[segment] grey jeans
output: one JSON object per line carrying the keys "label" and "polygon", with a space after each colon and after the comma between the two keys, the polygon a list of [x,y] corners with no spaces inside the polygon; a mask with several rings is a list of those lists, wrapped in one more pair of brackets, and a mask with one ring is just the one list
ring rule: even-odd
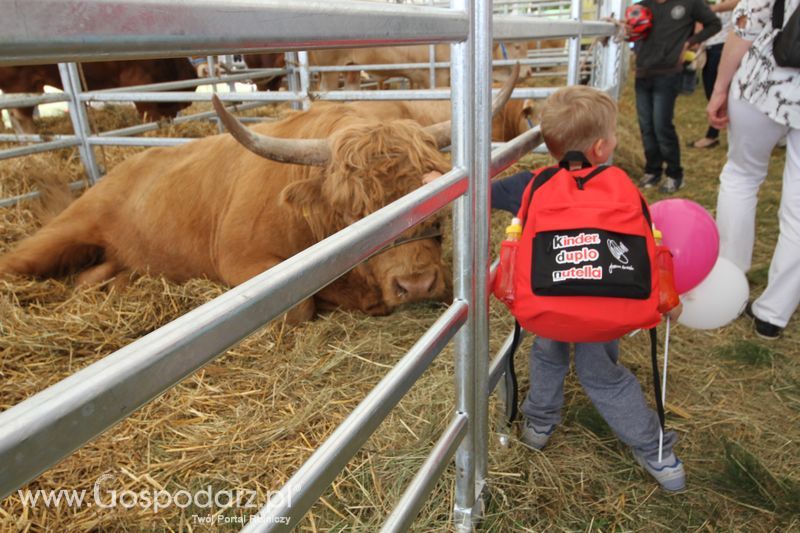
{"label": "grey jeans", "polygon": [[[618,363],[619,351],[619,340],[605,343],[575,343],[575,366],[578,379],[595,407],[621,441],[633,448],[636,453],[653,462],[658,460],[659,422],[656,412],[647,405],[638,380],[628,369]],[[560,411],[563,404],[563,383],[569,368],[569,343],[536,337],[529,358],[530,389],[522,405],[522,411],[525,417],[538,426],[557,425],[561,419]],[[670,454],[677,438],[674,432],[669,431],[664,434],[664,458]]]}

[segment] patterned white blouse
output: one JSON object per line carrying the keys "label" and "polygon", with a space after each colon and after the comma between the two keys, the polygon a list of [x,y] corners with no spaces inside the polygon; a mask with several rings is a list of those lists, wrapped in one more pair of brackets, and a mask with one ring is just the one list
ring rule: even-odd
{"label": "patterned white blouse", "polygon": [[[734,77],[731,88],[731,97],[751,103],[776,122],[800,129],[800,69],[780,67],[776,65],[772,51],[774,37],[777,31],[772,29],[772,11],[775,0],[742,0],[733,11],[733,29],[738,36],[753,43],[743,58],[741,64]],[[784,25],[799,4],[800,0],[785,0]],[[742,29],[735,23],[742,17],[746,17],[746,24]]]}

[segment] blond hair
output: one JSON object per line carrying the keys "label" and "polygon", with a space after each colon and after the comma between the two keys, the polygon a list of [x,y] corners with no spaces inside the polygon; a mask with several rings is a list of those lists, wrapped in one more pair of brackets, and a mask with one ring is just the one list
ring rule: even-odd
{"label": "blond hair", "polygon": [[560,159],[569,151],[579,151],[585,154],[598,139],[609,139],[615,130],[616,114],[616,103],[605,92],[586,86],[569,86],[558,90],[547,99],[541,114],[541,131],[548,150],[555,158]]}

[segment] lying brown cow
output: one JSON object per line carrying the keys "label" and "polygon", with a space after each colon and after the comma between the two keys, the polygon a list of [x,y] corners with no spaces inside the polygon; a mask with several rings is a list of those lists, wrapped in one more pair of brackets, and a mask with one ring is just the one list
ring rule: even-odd
{"label": "lying brown cow", "polygon": [[[309,52],[309,64],[317,66],[336,66],[422,63],[430,62],[429,45],[403,46],[344,49],[315,50]],[[381,70],[367,71],[382,84],[387,79],[394,77],[404,77],[409,79],[412,88],[430,88],[430,77],[428,69],[399,69],[393,70]],[[504,43],[494,42],[493,57],[497,59],[527,59],[527,43],[523,42]],[[324,92],[338,89],[339,72],[322,72],[320,76],[319,88]],[[447,87],[450,83],[450,68],[437,68],[435,75],[436,87]],[[439,62],[448,62],[450,58],[450,45],[435,45],[435,59]],[[358,73],[352,74],[345,75],[345,89],[357,91],[360,87],[360,77]],[[498,81],[505,81],[512,67],[498,67],[493,70],[493,77]],[[530,69],[526,66],[521,69],[520,77],[526,78],[530,73]]]}
{"label": "lying brown cow", "polygon": [[[186,58],[84,63],[82,69],[89,90],[97,90],[197,78],[195,71]],[[57,65],[23,66],[0,67],[0,89],[5,93],[30,93],[43,92],[46,85],[62,89],[62,84]],[[135,102],[136,107],[141,116],[154,120],[165,118],[174,118],[179,111],[189,106],[190,102]],[[17,133],[36,133],[33,118],[33,107],[9,109],[11,119]]]}
{"label": "lying brown cow", "polygon": [[[449,121],[424,128],[412,120],[380,120],[354,106],[319,106],[277,122],[259,124],[249,131],[225,111],[215,98],[216,110],[233,135],[214,135],[178,147],[149,149],[124,161],[53,220],[0,259],[0,275],[51,276],[78,271],[78,283],[98,283],[126,271],[151,272],[179,281],[202,276],[231,285],[239,284],[419,187],[426,172],[445,171],[451,166],[437,148],[450,143]],[[440,239],[428,237],[396,245],[364,262],[342,278],[291,310],[288,317],[293,322],[309,319],[317,309],[338,307],[361,310],[370,314],[384,314],[400,304],[422,299],[439,299],[446,295],[448,272],[442,263]],[[407,236],[428,235],[436,220],[427,220],[407,232]],[[493,107],[499,110],[514,86],[512,77]]]}

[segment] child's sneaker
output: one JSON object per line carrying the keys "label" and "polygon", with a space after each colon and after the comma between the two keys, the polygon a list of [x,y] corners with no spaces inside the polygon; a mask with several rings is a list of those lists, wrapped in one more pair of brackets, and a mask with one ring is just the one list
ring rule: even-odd
{"label": "child's sneaker", "polygon": [[660,193],[672,194],[676,192],[682,188],[683,184],[682,179],[680,180],[671,177],[667,177],[665,181],[659,188]]}
{"label": "child's sneaker", "polygon": [[527,419],[525,419],[520,435],[520,440],[523,445],[529,448],[539,450],[543,449],[546,445],[551,435],[555,429],[556,425],[542,426],[537,426]]}
{"label": "child's sneaker", "polygon": [[672,453],[662,459],[662,463],[648,461],[643,457],[634,452],[634,456],[638,463],[650,474],[654,477],[665,491],[672,492],[676,492],[683,491],[686,486],[685,472],[682,462]]}
{"label": "child's sneaker", "polygon": [[661,176],[653,173],[645,173],[639,182],[639,186],[643,188],[649,188],[654,187],[661,181]]}

